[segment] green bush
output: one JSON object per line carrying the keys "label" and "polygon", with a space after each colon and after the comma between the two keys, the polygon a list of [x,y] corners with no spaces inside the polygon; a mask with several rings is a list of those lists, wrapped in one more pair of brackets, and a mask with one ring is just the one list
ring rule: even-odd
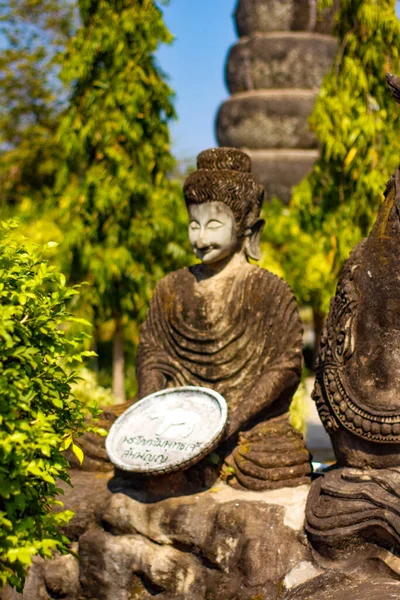
{"label": "green bush", "polygon": [[[71,318],[65,309],[66,301],[78,291],[65,286],[65,278],[46,262],[41,249],[17,240],[13,232],[14,224],[9,222],[0,226],[0,588],[7,583],[21,590],[28,567],[34,555],[49,557],[54,550],[67,551],[68,540],[58,532],[58,527],[73,515],[69,512],[54,513],[51,509],[57,502],[57,479],[68,481],[68,463],[61,451],[70,446],[81,459],[82,453],[73,440],[88,429],[83,404],[70,392],[76,376],[67,365],[87,354],[79,351],[83,334],[69,338],[66,325]],[[95,409],[89,409],[95,415]]]}

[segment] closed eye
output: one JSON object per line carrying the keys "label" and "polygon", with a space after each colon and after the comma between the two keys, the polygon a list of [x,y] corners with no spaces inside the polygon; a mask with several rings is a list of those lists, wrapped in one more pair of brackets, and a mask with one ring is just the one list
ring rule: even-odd
{"label": "closed eye", "polygon": [[200,228],[200,224],[195,221],[191,221],[189,225],[190,229],[195,230],[201,229]]}
{"label": "closed eye", "polygon": [[223,223],[217,220],[212,220],[207,223],[207,227],[210,229],[217,229],[223,226]]}

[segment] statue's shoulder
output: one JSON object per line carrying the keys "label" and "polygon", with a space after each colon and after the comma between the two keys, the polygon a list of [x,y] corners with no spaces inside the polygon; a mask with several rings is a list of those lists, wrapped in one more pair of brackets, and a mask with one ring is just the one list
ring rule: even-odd
{"label": "statue's shoulder", "polygon": [[177,289],[188,284],[193,278],[193,276],[188,266],[184,268],[171,272],[158,281],[154,293],[157,294],[161,294],[166,292],[170,292],[174,289]]}
{"label": "statue's shoulder", "polygon": [[260,286],[264,290],[268,290],[271,295],[279,297],[283,296],[293,298],[294,300],[294,295],[288,283],[283,279],[277,275],[257,265],[251,264],[249,267],[249,276],[255,286]]}

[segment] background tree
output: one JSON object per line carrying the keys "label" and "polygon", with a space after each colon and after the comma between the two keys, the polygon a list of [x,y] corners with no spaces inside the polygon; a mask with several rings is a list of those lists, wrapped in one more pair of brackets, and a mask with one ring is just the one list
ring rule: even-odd
{"label": "background tree", "polygon": [[57,478],[69,482],[69,464],[61,452],[69,446],[82,460],[82,452],[74,443],[75,438],[91,428],[86,425],[84,405],[70,390],[75,378],[67,364],[74,358],[81,360],[82,354],[78,351],[82,336],[68,336],[65,326],[70,318],[65,308],[68,299],[78,291],[65,287],[65,277],[47,263],[42,252],[27,242],[22,243],[10,235],[9,224],[0,227],[0,269],[1,275],[0,298],[0,589],[7,583],[21,590],[27,570],[35,553],[49,558],[54,550],[67,551],[68,540],[59,532],[59,526],[69,520],[73,513],[67,512],[55,514],[51,509],[57,502]]}
{"label": "background tree", "polygon": [[64,57],[63,82],[73,87],[69,108],[61,124],[60,135],[65,161],[59,173],[58,182],[59,203],[62,214],[60,226],[65,233],[64,246],[67,267],[72,281],[89,281],[83,300],[97,324],[113,323],[113,392],[119,398],[124,399],[124,342],[126,326],[130,320],[136,323],[142,318],[151,290],[164,271],[176,267],[185,256],[179,237],[185,236],[185,228],[179,225],[183,209],[180,195],[167,176],[173,165],[168,127],[168,121],[175,116],[172,100],[172,93],[155,61],[154,54],[159,44],[171,42],[171,37],[163,22],[161,12],[153,0],[78,0],[81,24]]}
{"label": "background tree", "polygon": [[[399,162],[400,146],[399,126],[400,118],[398,107],[391,97],[385,81],[385,72],[400,73],[400,23],[395,14],[395,0],[340,0],[336,23],[336,34],[339,40],[339,48],[333,68],[324,80],[310,122],[320,144],[321,155],[308,176],[295,188],[289,208],[276,201],[266,208],[266,219],[272,224],[267,229],[267,251],[279,257],[284,274],[301,302],[312,306],[317,338],[342,266],[354,245],[369,232],[382,199],[385,184]],[[325,0],[319,4],[324,7],[332,3]]]}
{"label": "background tree", "polygon": [[59,68],[56,56],[64,47],[72,32],[76,19],[74,15],[74,4],[68,0],[0,0],[0,34],[2,45],[0,53],[0,85],[2,92],[0,111],[0,209],[3,217],[17,210],[29,219],[33,211],[36,219],[54,184],[55,173],[59,165],[60,153],[54,137],[65,100],[65,92],[57,75]]}

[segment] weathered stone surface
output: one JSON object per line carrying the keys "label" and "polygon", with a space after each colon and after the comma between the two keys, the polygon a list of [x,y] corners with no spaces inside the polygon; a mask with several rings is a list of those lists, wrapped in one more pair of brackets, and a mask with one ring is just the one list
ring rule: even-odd
{"label": "weathered stone surface", "polygon": [[217,115],[216,128],[217,138],[220,146],[241,147],[255,149],[278,148],[294,148],[311,149],[317,146],[316,139],[309,129],[308,124],[308,119],[313,109],[316,96],[315,92],[308,90],[271,90],[267,91],[253,91],[236,94],[222,104]]}
{"label": "weathered stone surface", "polygon": [[287,487],[291,487],[306,484],[311,473],[311,467],[309,454],[304,445],[303,435],[291,427],[287,414],[256,425],[249,433],[239,433],[239,442],[230,456],[225,461],[235,470],[229,482],[233,487],[258,490],[269,489],[275,489],[281,487],[283,478]]}
{"label": "weathered stone surface", "polygon": [[114,494],[104,509],[100,520],[102,527],[92,529],[81,537],[79,546],[81,581],[84,597],[100,600],[121,600],[150,598],[155,589],[162,598],[170,598],[227,600],[237,598],[277,598],[280,584],[286,573],[299,563],[310,558],[301,529],[307,486],[281,490],[278,494],[271,492],[238,492],[220,483],[215,488],[197,495],[162,500],[151,504],[143,502],[141,495],[128,490],[124,493]]}
{"label": "weathered stone surface", "polygon": [[[96,511],[97,519],[72,548],[79,556],[79,561],[72,556],[57,557],[52,561],[35,560],[24,591],[23,600],[53,600],[60,597],[69,600],[148,600],[155,595],[165,600],[252,600],[256,597],[265,600],[277,600],[287,573],[301,569],[301,565],[310,563],[311,557],[302,528],[308,487],[286,488],[269,492],[238,491],[220,482],[213,488],[200,493],[154,501],[142,491],[125,488],[123,492],[112,494],[102,507]],[[88,488],[79,480],[81,495]]]}
{"label": "weathered stone surface", "polygon": [[233,46],[229,54],[226,67],[226,79],[228,88],[232,94],[249,90],[270,89],[274,88],[285,89],[308,89],[319,88],[324,76],[333,63],[337,48],[337,40],[331,36],[308,33],[280,33],[258,34],[249,38],[242,38],[237,44]]}
{"label": "weathered stone surface", "polygon": [[338,0],[334,0],[333,7],[318,18],[317,19],[316,0],[238,0],[235,15],[236,24],[239,37],[246,36],[258,32],[285,31],[295,30],[308,31],[315,31],[323,33],[330,33],[332,29],[334,17],[338,4]]}
{"label": "weathered stone surface", "polygon": [[312,24],[312,17],[310,10],[311,0],[239,0],[235,12],[235,19],[239,37],[245,36],[257,32],[284,31],[293,30],[308,30]]}
{"label": "weathered stone surface", "polygon": [[[339,281],[321,337],[315,385],[313,395],[321,419],[332,440],[337,464],[312,484],[307,504],[306,519],[306,531],[315,551],[316,561],[326,560],[346,566],[374,558],[385,564],[400,578],[400,404],[398,392],[400,381],[399,369],[400,353],[399,323],[400,305],[400,267],[398,256],[400,237],[400,170],[398,169],[387,184],[384,201],[370,235],[355,247],[343,269]],[[377,598],[375,571],[370,560],[371,568],[364,581],[357,580],[356,597]],[[400,78],[388,75],[389,83],[396,100],[400,102]],[[381,588],[388,598],[392,587],[385,583]],[[325,598],[343,598],[337,593]]]}
{"label": "weathered stone surface", "polygon": [[[335,452],[340,466],[366,466],[382,468],[400,466],[398,450],[400,445],[400,405],[398,391],[400,385],[398,319],[400,301],[398,248],[400,240],[400,170],[389,182],[384,203],[369,237],[356,246],[343,270],[321,339],[314,396],[321,419],[332,439]],[[344,443],[355,437],[355,443]]]}
{"label": "weathered stone surface", "polygon": [[301,585],[283,594],[282,600],[380,600],[384,599],[397,600],[400,596],[400,581],[380,560],[366,560],[363,564],[349,567],[343,570],[337,569],[331,569]]}
{"label": "weathered stone surface", "polygon": [[247,148],[244,150],[251,156],[252,162],[252,171],[255,179],[265,187],[265,197],[268,202],[275,196],[285,203],[289,202],[291,195],[292,187],[298,184],[305,175],[311,170],[312,166],[318,157],[318,150],[288,150],[284,149],[256,150],[251,150]]}
{"label": "weathered stone surface", "polygon": [[97,511],[101,508],[111,495],[107,486],[113,473],[93,472],[87,472],[82,470],[74,469],[70,471],[71,483],[71,487],[64,482],[58,482],[58,487],[64,490],[64,494],[60,497],[64,505],[60,510],[70,510],[76,513],[69,523],[63,527],[63,531],[71,541],[79,540],[79,536],[96,524],[96,517]]}
{"label": "weathered stone surface", "polygon": [[[27,578],[23,594],[21,597],[24,600],[80,600],[79,563],[77,558],[71,554],[64,556],[57,556],[52,560],[44,560],[37,557],[33,559],[33,563]],[[76,553],[78,548],[77,544],[72,544],[72,550]],[[10,600],[16,600],[20,596],[15,597],[11,596]],[[1,600],[7,600],[7,596],[5,598]]]}
{"label": "weathered stone surface", "polygon": [[288,591],[292,589],[296,588],[305,583],[316,578],[323,573],[323,570],[310,561],[302,561],[295,566],[292,570],[287,573],[284,579],[283,584],[284,591]]}
{"label": "weathered stone surface", "polygon": [[391,555],[386,555],[392,569],[400,574],[400,540],[400,472],[399,468],[387,469],[358,469],[344,468],[331,471],[318,478],[312,485],[307,504],[306,519],[306,530],[314,548],[327,559],[353,560],[358,556],[379,556],[383,561],[385,554],[381,549],[391,550]]}
{"label": "weathered stone surface", "polygon": [[8,586],[6,586],[6,587],[0,590],[0,600],[22,600],[23,598],[22,594],[20,594],[13,589]]}
{"label": "weathered stone surface", "polygon": [[[205,587],[200,561],[195,557],[169,546],[160,546],[138,535],[115,536],[100,530],[93,530],[82,536],[80,544],[81,567],[83,575],[81,579],[84,596],[104,600],[127,600],[133,598],[148,598],[147,592],[156,591],[174,593],[173,597],[194,600],[204,597]],[[99,557],[100,550],[100,562],[96,561]]]}

